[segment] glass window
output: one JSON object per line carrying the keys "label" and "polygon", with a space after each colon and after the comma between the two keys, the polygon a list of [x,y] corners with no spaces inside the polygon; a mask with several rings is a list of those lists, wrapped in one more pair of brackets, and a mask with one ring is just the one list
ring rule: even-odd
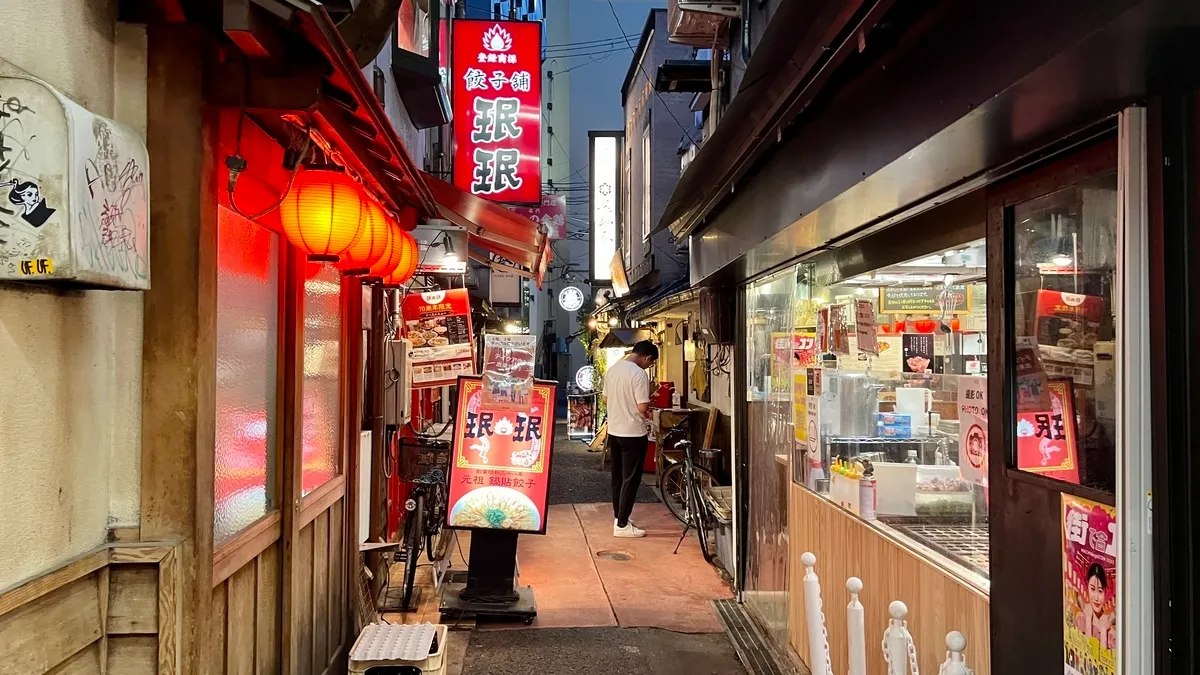
{"label": "glass window", "polygon": [[1115,493],[1116,406],[1115,369],[1116,341],[1114,292],[1116,267],[1117,176],[1111,173],[1010,208],[1014,247],[1013,283],[1015,287],[1012,325],[1016,391],[1015,448],[1011,456],[1016,468],[1047,477]]}
{"label": "glass window", "polygon": [[791,359],[796,374],[792,386],[794,429],[803,467],[793,467],[793,476],[808,488],[870,522],[897,541],[951,569],[980,588],[986,588],[988,571],[987,486],[987,444],[986,255],[982,240],[847,278],[835,277],[819,265],[800,266],[793,313],[795,319]]}
{"label": "glass window", "polygon": [[217,285],[214,483],[214,544],[221,545],[274,508],[279,301],[279,275],[280,237],[224,207],[219,207]]}
{"label": "glass window", "polygon": [[746,590],[746,601],[778,644],[787,644],[788,606],[788,499],[790,487],[788,459],[792,444],[791,364],[792,306],[796,271],[790,270],[747,287],[746,304],[748,327],[746,354],[749,385],[747,394],[748,436],[747,448],[749,509]]}
{"label": "glass window", "polygon": [[302,495],[306,495],[335,476],[339,469],[340,444],[339,433],[340,401],[339,393],[341,316],[340,295],[340,274],[334,266],[307,262],[304,302],[303,361],[304,374],[303,385],[302,462]]}
{"label": "glass window", "polygon": [[431,15],[428,9],[429,5],[428,0],[423,3],[416,0],[402,0],[399,6],[396,33],[396,44],[400,49],[423,56],[429,56],[430,52],[431,31]]}

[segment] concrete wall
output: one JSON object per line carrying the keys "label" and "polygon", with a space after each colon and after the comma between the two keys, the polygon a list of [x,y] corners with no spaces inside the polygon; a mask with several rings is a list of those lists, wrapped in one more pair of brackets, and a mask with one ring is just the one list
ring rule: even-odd
{"label": "concrete wall", "polygon": [[[108,527],[137,524],[139,512],[141,412],[142,294],[110,291],[60,292],[45,288],[0,285],[0,492],[0,590],[42,572],[105,542]],[[116,2],[96,0],[1,0],[0,9],[5,25],[0,57],[50,83],[93,112],[113,118],[145,134],[145,32],[138,27],[115,24]]]}
{"label": "concrete wall", "polygon": [[[691,94],[655,94],[651,79],[664,61],[689,59],[693,57],[692,47],[669,43],[665,10],[652,10],[655,14],[655,31],[642,59],[642,69],[637,70],[624,100],[626,145],[629,155],[629,197],[621,202],[625,212],[622,222],[621,245],[627,253],[627,276],[632,288],[652,282],[651,271],[658,270],[657,284],[665,286],[687,275],[687,255],[679,252],[668,231],[661,232],[648,241],[643,238],[644,185],[650,181],[650,223],[652,228],[663,214],[680,176],[680,142],[688,132],[695,141],[700,141],[701,130],[693,128],[693,115],[690,109]],[[643,135],[648,124],[650,129],[650,167],[643,167]],[[645,264],[652,253],[655,257],[653,268]]]}

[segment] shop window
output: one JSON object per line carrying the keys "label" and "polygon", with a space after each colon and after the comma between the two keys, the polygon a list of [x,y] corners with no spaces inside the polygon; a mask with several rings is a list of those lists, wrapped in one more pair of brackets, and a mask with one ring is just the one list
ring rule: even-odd
{"label": "shop window", "polygon": [[1019,470],[1112,493],[1115,489],[1116,455],[1116,416],[1115,359],[1118,347],[1115,323],[1117,176],[1112,172],[1069,188],[1009,208],[1007,215],[1013,244],[1011,273],[1014,285],[1010,345],[1014,357],[1015,420],[1010,465]]}
{"label": "shop window", "polygon": [[340,403],[340,338],[341,332],[340,273],[331,265],[307,263],[304,292],[302,465],[302,495],[306,495],[335,476],[339,471],[340,441],[339,433]]}
{"label": "shop window", "polygon": [[431,36],[434,31],[429,8],[429,0],[401,0],[396,25],[396,45],[402,50],[426,57],[430,55]]}
{"label": "shop window", "polygon": [[985,590],[988,576],[987,485],[987,449],[986,257],[982,239],[845,278],[837,266],[801,265],[797,271],[790,341],[776,340],[775,370],[792,366],[791,393],[795,451],[791,460],[792,480],[865,520],[893,540]]}
{"label": "shop window", "polygon": [[225,207],[219,207],[218,222],[214,480],[214,543],[217,547],[275,508],[277,373],[279,336],[280,236],[258,226]]}

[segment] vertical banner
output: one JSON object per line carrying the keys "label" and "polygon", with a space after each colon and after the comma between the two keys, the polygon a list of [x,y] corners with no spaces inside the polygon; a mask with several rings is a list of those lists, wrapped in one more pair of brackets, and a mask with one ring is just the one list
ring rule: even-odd
{"label": "vertical banner", "polygon": [[454,528],[503,530],[536,534],[545,534],[554,427],[555,382],[536,381],[529,412],[495,411],[484,404],[481,377],[462,377],[459,382],[454,448],[450,469],[446,525]]}
{"label": "vertical banner", "polygon": [[401,308],[403,321],[402,336],[410,340],[412,348],[413,387],[424,388],[455,384],[460,375],[474,374],[474,356],[469,295],[465,288],[444,291],[405,295]]}
{"label": "vertical banner", "polygon": [[544,227],[549,238],[559,240],[567,238],[566,214],[566,197],[562,194],[553,195],[549,194],[542,194],[540,206],[514,206],[509,208],[515,213],[540,224]]}
{"label": "vertical banner", "polygon": [[808,368],[806,374],[806,415],[805,430],[807,449],[804,475],[807,486],[811,489],[816,489],[816,482],[825,478],[822,463],[822,450],[821,445],[819,401],[822,393],[822,370],[818,368]]}
{"label": "vertical banner", "polygon": [[830,315],[829,308],[822,308],[817,312],[816,335],[816,347],[818,356],[823,355],[830,351],[829,336],[829,329]]}
{"label": "vertical banner", "polygon": [[539,204],[541,199],[541,24],[537,22],[458,20],[454,21],[455,34],[453,42],[454,184],[474,195],[495,201]]}
{"label": "vertical banner", "polygon": [[857,348],[861,351],[875,356],[879,354],[874,306],[871,300],[855,300],[855,321]]}
{"label": "vertical banner", "polygon": [[980,485],[987,485],[988,461],[988,430],[987,377],[961,376],[958,380],[959,454],[959,465],[963,478]]}
{"label": "vertical banner", "polygon": [[847,325],[847,307],[839,304],[830,306],[828,313],[828,330],[830,346],[830,351],[840,355],[846,355],[850,354],[849,335]]}
{"label": "vertical banner", "polygon": [[1112,507],[1078,497],[1061,494],[1062,516],[1064,635],[1064,675],[1115,675],[1117,659],[1116,638],[1117,627],[1116,606],[1117,589],[1116,512]]}

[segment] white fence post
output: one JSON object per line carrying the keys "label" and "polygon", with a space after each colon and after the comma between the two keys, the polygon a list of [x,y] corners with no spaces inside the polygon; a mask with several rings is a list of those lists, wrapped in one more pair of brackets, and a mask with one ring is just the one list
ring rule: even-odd
{"label": "white fence post", "polygon": [[866,675],[866,650],[864,609],[859,599],[859,594],[863,587],[862,581],[856,577],[852,577],[847,580],[846,587],[851,596],[847,609],[848,647],[848,675]]}
{"label": "white fence post", "polygon": [[917,663],[915,646],[906,625],[905,619],[908,609],[904,603],[898,600],[892,602],[889,606],[889,612],[891,619],[883,637],[882,647],[888,675],[919,675],[919,668]]}
{"label": "white fence post", "polygon": [[967,667],[965,653],[967,641],[964,635],[957,631],[953,631],[947,634],[945,641],[947,649],[946,659],[939,671],[939,675],[973,675],[973,671]]}
{"label": "white fence post", "polygon": [[815,675],[832,675],[822,604],[819,579],[814,570],[816,556],[810,552],[804,552],[801,557],[801,562],[806,571],[803,580],[805,611],[810,651],[810,671]]}

